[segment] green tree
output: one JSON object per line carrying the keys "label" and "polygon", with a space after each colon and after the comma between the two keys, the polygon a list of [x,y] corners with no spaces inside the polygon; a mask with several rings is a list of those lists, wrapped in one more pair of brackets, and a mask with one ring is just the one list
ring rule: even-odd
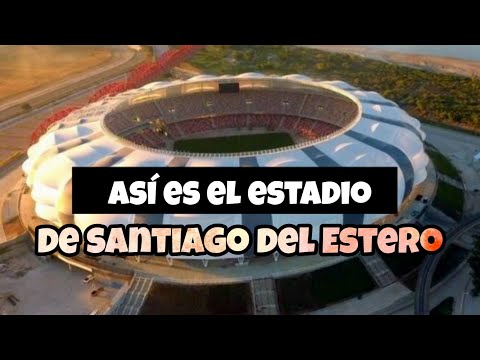
{"label": "green tree", "polygon": [[[438,73],[396,65],[353,55],[330,53],[317,50],[290,46],[266,45],[226,45],[220,46],[216,45],[205,48],[189,60],[192,64],[208,73],[217,74],[227,73],[234,74],[251,71],[257,71],[281,75],[292,73],[299,73],[328,80],[342,80],[365,90],[375,91],[396,102],[413,116],[426,120],[453,125],[468,125],[480,129],[480,80],[444,73]],[[233,57],[239,61],[225,61]]]}

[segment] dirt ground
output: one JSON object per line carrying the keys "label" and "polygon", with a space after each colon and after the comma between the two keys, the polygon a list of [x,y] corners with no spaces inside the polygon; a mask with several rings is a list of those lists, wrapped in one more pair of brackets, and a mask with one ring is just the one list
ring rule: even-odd
{"label": "dirt ground", "polygon": [[[21,314],[29,315],[42,314],[70,314],[75,315],[80,314],[87,315],[96,310],[100,311],[111,305],[112,298],[116,295],[123,284],[124,280],[112,279],[98,276],[91,282],[87,284],[82,282],[88,272],[73,268],[70,272],[67,265],[57,260],[43,261],[38,257],[25,245],[20,244],[10,249],[0,249],[0,314],[8,315]],[[98,291],[97,297],[90,294],[94,290]]]}
{"label": "dirt ground", "polygon": [[37,45],[33,46],[29,45],[16,45],[14,46],[0,46],[0,102],[10,97],[59,80],[97,66],[108,61],[112,56],[112,51],[108,47],[90,46],[56,45]]}

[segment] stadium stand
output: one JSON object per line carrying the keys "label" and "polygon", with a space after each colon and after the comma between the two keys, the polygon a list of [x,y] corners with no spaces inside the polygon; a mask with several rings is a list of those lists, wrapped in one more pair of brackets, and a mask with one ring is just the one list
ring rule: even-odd
{"label": "stadium stand", "polygon": [[305,140],[313,140],[327,136],[339,130],[340,127],[319,120],[315,120],[298,117],[270,114],[236,114],[232,115],[226,115],[214,116],[185,120],[168,124],[166,127],[165,133],[161,131],[156,131],[145,124],[132,129],[133,131],[124,138],[136,144],[160,149],[166,148],[172,144],[171,140],[177,140],[182,138],[218,130],[233,129],[239,129],[247,127],[250,129],[261,129],[265,131],[286,131]]}
{"label": "stadium stand", "polygon": [[[161,148],[169,145],[168,139],[173,140],[217,130],[236,129],[243,129],[269,131],[284,131],[294,135],[301,140],[313,140],[333,134],[351,122],[358,110],[356,105],[350,100],[321,93],[309,93],[265,88],[261,90],[244,90],[234,94],[222,94],[214,92],[197,92],[175,97],[166,97],[130,106],[108,114],[105,118],[105,125],[112,132],[120,136],[134,131],[136,135],[128,136],[129,140],[142,145]],[[144,130],[140,133],[136,130],[139,126],[152,128],[156,120],[166,123],[166,132],[148,132]]]}

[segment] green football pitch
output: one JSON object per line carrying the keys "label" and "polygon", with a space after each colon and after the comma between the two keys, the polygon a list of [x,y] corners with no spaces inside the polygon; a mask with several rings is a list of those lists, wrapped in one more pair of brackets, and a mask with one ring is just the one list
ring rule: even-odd
{"label": "green football pitch", "polygon": [[202,153],[231,153],[253,151],[257,151],[276,148],[293,145],[294,142],[290,135],[286,133],[268,133],[264,134],[244,135],[235,136],[217,137],[177,140],[174,145],[174,150],[179,151]]}

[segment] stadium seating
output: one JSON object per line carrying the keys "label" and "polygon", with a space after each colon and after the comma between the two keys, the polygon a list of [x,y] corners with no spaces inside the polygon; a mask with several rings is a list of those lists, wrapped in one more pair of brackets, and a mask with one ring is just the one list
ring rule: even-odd
{"label": "stadium seating", "polygon": [[131,141],[139,145],[141,145],[160,149],[165,147],[165,140],[164,142],[165,136],[162,134],[158,133],[151,129],[147,128],[131,134],[125,137],[126,139]]}
{"label": "stadium seating", "polygon": [[186,120],[179,123],[177,125],[184,135],[185,134],[192,134],[205,132],[210,131],[214,129],[212,121],[208,118],[202,118],[200,119],[196,119]]}
{"label": "stadium seating", "polygon": [[[209,131],[213,128],[256,127],[265,127],[271,129],[281,128],[290,130],[294,128],[298,118],[319,120],[337,127],[343,127],[349,123],[356,114],[357,109],[354,103],[338,97],[320,94],[311,94],[265,89],[263,90],[246,90],[236,94],[196,93],[175,97],[156,100],[155,104],[151,102],[137,105],[122,111],[125,119],[132,119],[132,126],[135,126],[135,118],[142,122],[156,118],[160,118],[169,123],[178,123],[190,120],[203,118],[224,116],[224,122],[199,124],[187,123],[181,125],[188,127],[187,132]],[[256,116],[249,121],[242,114],[248,115],[255,114]],[[283,122],[278,120],[278,114],[285,115]],[[123,130],[123,125],[118,126]],[[275,114],[275,118],[271,117]]]}
{"label": "stadium seating", "polygon": [[172,123],[167,125],[167,133],[168,133],[170,138],[174,139],[178,139],[182,137],[183,133],[182,132],[179,128],[176,123]]}
{"label": "stadium seating", "polygon": [[[147,125],[143,125],[140,129],[134,129],[126,138],[134,143],[155,148],[166,148],[169,140],[175,140],[190,136],[209,132],[217,130],[249,128],[257,130],[262,129],[268,131],[286,131],[306,140],[313,140],[327,136],[339,130],[340,127],[323,121],[304,118],[295,116],[268,114],[234,114],[230,115],[213,116],[168,123],[166,130],[166,134],[154,130]],[[114,124],[118,129],[120,121]],[[117,118],[112,118],[112,122]]]}
{"label": "stadium seating", "polygon": [[104,122],[105,120],[105,125],[114,133],[119,134],[129,129],[136,124],[133,120],[129,120],[121,113],[111,113],[106,116]]}

